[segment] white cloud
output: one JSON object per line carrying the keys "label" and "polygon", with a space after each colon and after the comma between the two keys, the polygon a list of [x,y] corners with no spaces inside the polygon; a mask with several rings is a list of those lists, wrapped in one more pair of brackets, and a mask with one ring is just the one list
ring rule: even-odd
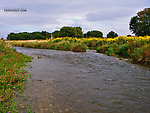
{"label": "white cloud", "polygon": [[[129,32],[128,26],[131,16],[134,16],[140,10],[142,10],[150,5],[150,1],[148,0],[74,0],[76,1],[68,0],[14,0],[1,0],[0,9],[0,37],[5,36],[11,31],[17,32],[22,31],[31,31],[46,30],[51,32],[65,25],[68,26],[80,26],[82,27],[84,32],[88,31],[89,30],[100,30],[106,35],[109,31],[113,30],[121,35],[125,35],[130,33]],[[4,8],[23,8],[27,9],[27,12],[4,12]]]}

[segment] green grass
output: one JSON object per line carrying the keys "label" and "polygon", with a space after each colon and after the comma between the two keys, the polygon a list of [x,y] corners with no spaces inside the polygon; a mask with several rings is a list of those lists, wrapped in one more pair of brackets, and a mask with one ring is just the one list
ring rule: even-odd
{"label": "green grass", "polygon": [[97,48],[97,52],[99,53],[103,53],[108,55],[110,56],[114,56],[126,58],[132,59],[132,62],[135,63],[144,64],[148,66],[150,66],[150,44],[141,45],[143,44],[134,45],[137,43],[134,44],[132,43],[127,44],[126,42],[125,44],[119,45],[114,44],[110,44],[102,45],[102,46]]}
{"label": "green grass", "polygon": [[32,41],[34,42],[28,41],[17,41],[11,42],[12,46],[26,47],[29,48],[45,49],[61,50],[66,51],[82,52],[86,52],[87,48],[88,48],[84,43],[78,42],[75,43],[74,41],[62,40],[55,40],[51,42],[49,41],[45,41],[47,42],[41,41],[42,42],[38,41]]}
{"label": "green grass", "polygon": [[15,96],[24,88],[25,81],[27,80],[28,74],[25,70],[25,63],[31,61],[31,57],[23,55],[23,54],[17,52],[13,49],[7,44],[4,41],[0,40],[0,113],[13,112],[17,112],[17,108],[15,100]]}
{"label": "green grass", "polygon": [[7,41],[10,43],[14,46],[25,47],[37,48],[42,49],[48,49],[61,50],[79,52],[84,52],[88,49],[96,49],[98,53],[102,53],[106,54],[110,56],[114,56],[128,59],[134,63],[142,64],[146,65],[150,65],[150,36],[146,36],[142,37],[142,36],[137,37],[135,36],[131,37],[123,36],[118,36],[120,37],[112,38],[81,38],[81,39],[69,37],[54,38],[46,40],[42,40],[22,41]]}

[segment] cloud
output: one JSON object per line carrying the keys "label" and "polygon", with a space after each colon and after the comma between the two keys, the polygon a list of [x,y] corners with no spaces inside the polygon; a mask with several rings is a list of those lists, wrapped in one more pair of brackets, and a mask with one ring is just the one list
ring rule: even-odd
{"label": "cloud", "polygon": [[134,12],[133,9],[128,8],[124,8],[120,7],[122,8],[118,7],[114,7],[116,8],[107,9],[105,8],[95,12],[90,12],[92,13],[87,14],[86,19],[90,21],[106,21],[110,20],[111,21],[119,18],[123,18],[126,17],[131,16],[132,12]]}
{"label": "cloud", "polygon": [[[31,31],[37,31],[46,30],[50,32],[52,32],[57,29],[62,27],[63,26],[80,26],[82,27],[84,32],[95,29],[97,30],[101,30],[106,35],[109,31],[114,29],[117,33],[118,31],[120,35],[124,35],[130,33],[128,28],[128,24],[132,15],[133,17],[139,10],[143,10],[144,8],[149,6],[150,4],[149,0],[74,0],[76,1],[68,0],[14,0],[1,0],[0,9],[0,37],[4,36],[6,37],[8,33],[12,32]],[[5,7],[6,8],[15,9],[19,8],[23,9],[27,9],[27,11],[25,12],[4,12]]]}

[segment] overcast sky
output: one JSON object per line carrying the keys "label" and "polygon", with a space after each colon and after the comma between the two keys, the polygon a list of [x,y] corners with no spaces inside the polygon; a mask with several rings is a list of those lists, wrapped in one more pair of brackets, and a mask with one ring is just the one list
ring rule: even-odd
{"label": "overcast sky", "polygon": [[[52,32],[59,29],[64,26],[74,26],[74,27],[78,26],[82,27],[83,31],[83,32],[87,32],[89,30],[99,30],[103,32],[104,36],[106,36],[106,34],[112,30],[116,32],[120,35],[127,35],[132,33],[129,30],[129,24],[131,17],[136,15],[137,12],[149,7],[150,5],[150,0],[0,0],[0,39],[1,37],[5,38],[10,32],[26,32],[43,31]],[[20,9],[16,13],[15,11],[11,12],[7,11],[4,11],[4,9]],[[28,11],[19,11],[25,9]]]}

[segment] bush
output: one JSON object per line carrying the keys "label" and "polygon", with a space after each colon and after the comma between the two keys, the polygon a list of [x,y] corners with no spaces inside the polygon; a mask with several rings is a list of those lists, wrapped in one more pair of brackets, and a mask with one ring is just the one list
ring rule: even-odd
{"label": "bush", "polygon": [[115,54],[114,49],[113,47],[115,46],[111,45],[104,45],[102,46],[97,48],[97,52],[100,53],[104,53],[110,56],[114,56],[114,52]]}
{"label": "bush", "polygon": [[102,46],[97,48],[97,52],[100,53],[105,53],[107,50],[107,46],[105,45]]}
{"label": "bush", "polygon": [[139,48],[136,48],[132,54],[131,53],[131,57],[135,63],[148,63],[146,64],[150,63],[150,45],[145,45],[147,46],[143,46]]}
{"label": "bush", "polygon": [[63,42],[56,43],[54,48],[57,50],[62,50],[69,51],[71,47],[71,43],[68,41],[61,41]]}
{"label": "bush", "polygon": [[71,48],[72,51],[75,52],[86,52],[87,46],[85,44],[79,43],[74,43]]}
{"label": "bush", "polygon": [[141,54],[142,58],[143,58],[143,62],[150,65],[150,45],[146,45]]}
{"label": "bush", "polygon": [[113,47],[110,46],[107,51],[106,54],[110,56],[114,56],[114,52],[115,54]]}
{"label": "bush", "polygon": [[125,58],[129,57],[128,51],[129,47],[129,45],[128,44],[124,44],[124,45],[119,46],[116,51],[115,53],[122,57],[126,57]]}

